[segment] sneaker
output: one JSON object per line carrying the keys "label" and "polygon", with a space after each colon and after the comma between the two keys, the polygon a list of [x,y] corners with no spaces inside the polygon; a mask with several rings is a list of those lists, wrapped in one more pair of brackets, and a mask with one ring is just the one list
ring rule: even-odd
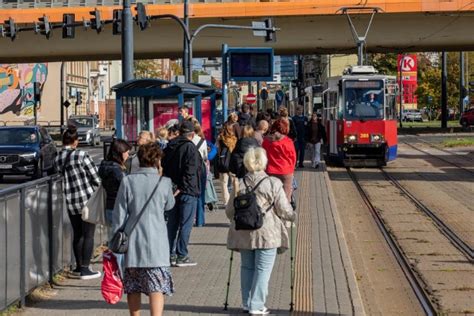
{"label": "sneaker", "polygon": [[83,280],[88,280],[98,278],[102,277],[101,276],[101,272],[97,271],[93,271],[88,267],[82,267],[81,270],[80,279]]}
{"label": "sneaker", "polygon": [[177,259],[176,266],[179,267],[183,267],[196,266],[197,264],[197,263],[193,261],[187,256],[185,257],[178,257]]}
{"label": "sneaker", "polygon": [[316,164],[314,168],[317,169],[319,168],[319,164]]}
{"label": "sneaker", "polygon": [[81,268],[79,267],[77,267],[73,270],[69,271],[68,276],[69,277],[75,279],[79,279],[81,275]]}
{"label": "sneaker", "polygon": [[265,315],[270,314],[270,311],[265,307],[261,308],[263,309],[257,310],[250,310],[249,313],[251,315]]}
{"label": "sneaker", "polygon": [[177,256],[175,255],[171,255],[170,258],[170,266],[172,267],[176,267],[177,260]]}
{"label": "sneaker", "polygon": [[299,168],[304,168],[304,165],[303,164],[299,164],[298,167]]}

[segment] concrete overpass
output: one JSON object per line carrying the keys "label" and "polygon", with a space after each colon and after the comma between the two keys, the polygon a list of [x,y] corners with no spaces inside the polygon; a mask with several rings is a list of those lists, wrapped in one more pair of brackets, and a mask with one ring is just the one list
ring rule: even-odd
{"label": "concrete overpass", "polygon": [[[376,16],[367,41],[368,51],[375,52],[465,50],[474,50],[474,34],[472,30],[474,23],[474,1],[470,0],[321,0],[315,1],[293,0],[282,2],[261,2],[191,3],[190,8],[191,25],[193,29],[207,23],[250,25],[252,20],[260,20],[265,17],[274,17],[276,26],[281,28],[277,35],[277,43],[265,44],[262,38],[252,36],[251,31],[220,30],[212,29],[203,31],[194,43],[194,57],[219,55],[222,42],[233,46],[273,46],[277,54],[347,53],[356,51],[346,17],[335,12],[342,6],[372,6],[379,7],[384,11]],[[61,39],[61,30],[55,30],[53,35],[48,41],[44,36],[36,35],[32,32],[22,32],[14,42],[7,38],[0,38],[0,62],[22,62],[72,60],[115,59],[120,58],[120,36],[112,36],[111,24],[107,26],[99,35],[93,30],[76,29],[76,39]],[[180,57],[182,53],[182,32],[177,23],[171,20],[161,20],[153,22],[149,29],[142,31],[135,27],[135,46],[136,58]],[[93,6],[84,6],[18,9],[9,9],[4,6],[0,11],[0,22],[12,17],[21,25],[30,25],[44,15],[48,16],[51,22],[62,22],[62,13],[76,13],[76,21],[90,18],[89,11],[94,10]],[[183,8],[182,4],[148,4],[147,13],[151,15],[168,14],[182,15]],[[112,11],[119,6],[98,6],[103,19],[112,19]],[[362,29],[368,21],[369,15],[361,13],[357,15],[355,23]]]}

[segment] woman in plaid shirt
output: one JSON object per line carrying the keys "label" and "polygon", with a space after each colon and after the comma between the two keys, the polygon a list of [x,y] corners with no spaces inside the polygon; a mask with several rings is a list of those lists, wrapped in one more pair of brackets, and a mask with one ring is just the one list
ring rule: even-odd
{"label": "woman in plaid shirt", "polygon": [[77,149],[79,141],[76,127],[70,127],[63,133],[63,149],[56,159],[57,170],[64,176],[64,184],[63,189],[65,196],[68,214],[73,228],[73,250],[76,261],[76,267],[71,273],[71,278],[90,279],[101,277],[101,273],[93,271],[89,267],[93,251],[94,241],[95,224],[84,222],[81,217],[81,213],[83,208],[94,192],[101,185],[96,166],[88,154],[84,151]]}

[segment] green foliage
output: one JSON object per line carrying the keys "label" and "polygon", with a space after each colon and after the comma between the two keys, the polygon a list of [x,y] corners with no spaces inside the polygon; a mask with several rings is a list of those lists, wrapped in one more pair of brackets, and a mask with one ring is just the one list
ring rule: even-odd
{"label": "green foliage", "polygon": [[386,54],[376,53],[371,55],[369,58],[370,62],[368,63],[373,66],[377,69],[379,73],[387,75],[397,75],[397,54],[395,53],[388,53]]}
{"label": "green foliage", "polygon": [[144,60],[135,60],[134,63],[135,74],[135,78],[139,79],[152,78],[162,78],[163,74],[162,73],[161,67],[158,61],[158,60],[151,59],[148,59]]}

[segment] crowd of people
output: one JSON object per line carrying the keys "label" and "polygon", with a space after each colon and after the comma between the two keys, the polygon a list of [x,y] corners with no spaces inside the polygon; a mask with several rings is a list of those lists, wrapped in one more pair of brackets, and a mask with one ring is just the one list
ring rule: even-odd
{"label": "crowd of people", "polygon": [[[290,117],[287,108],[281,107],[277,113],[270,111],[253,115],[250,106],[244,105],[240,113],[231,113],[219,134],[215,144],[205,139],[201,126],[185,106],[180,109],[180,120],[174,120],[156,131],[157,139],[150,131],[142,131],[137,138],[138,151],[131,155],[132,145],[123,139],[114,139],[104,160],[97,169],[88,153],[78,148],[78,133],[72,126],[63,133],[63,149],[56,161],[57,168],[63,175],[68,214],[73,228],[73,248],[77,266],[71,273],[71,277],[85,279],[100,278],[100,272],[91,270],[90,261],[92,254],[95,225],[81,220],[81,210],[101,184],[107,193],[105,219],[110,228],[110,236],[127,225],[128,221],[137,221],[129,237],[129,250],[119,257],[124,287],[131,315],[139,315],[141,294],[149,295],[151,315],[161,315],[164,307],[164,295],[172,295],[174,288],[170,267],[186,267],[198,265],[190,255],[188,247],[192,229],[205,225],[205,209],[214,210],[217,199],[213,184],[213,176],[217,176],[222,187],[223,200],[230,223],[227,245],[229,249],[239,251],[241,255],[241,290],[243,311],[258,315],[270,313],[265,305],[269,281],[276,255],[288,248],[289,241],[287,228],[297,215],[291,203],[295,186],[294,169],[303,167],[306,145],[311,144],[313,154],[311,167],[319,168],[321,143],[326,141],[326,134],[320,118],[315,112],[309,120],[303,113],[303,108],[298,106],[295,117]],[[254,192],[259,209],[263,214],[261,226],[255,229],[238,229],[234,201],[238,195]]]}

